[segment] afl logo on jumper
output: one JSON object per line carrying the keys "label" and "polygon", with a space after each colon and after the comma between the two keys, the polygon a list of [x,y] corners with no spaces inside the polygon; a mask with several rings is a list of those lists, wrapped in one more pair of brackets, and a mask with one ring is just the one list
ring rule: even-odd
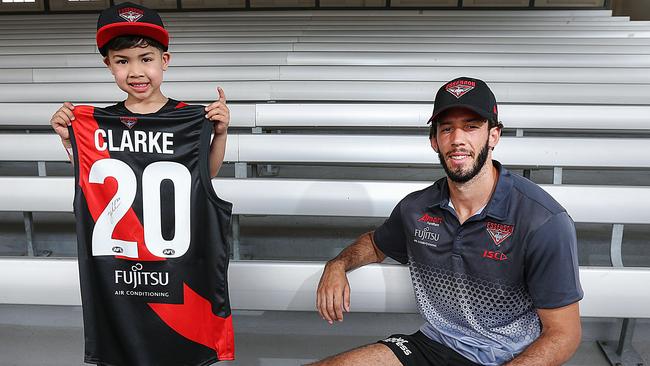
{"label": "afl logo on jumper", "polygon": [[446,85],[445,90],[457,98],[461,97],[470,91],[475,88],[476,84],[474,81],[464,80],[457,80]]}
{"label": "afl logo on jumper", "polygon": [[498,246],[504,241],[512,234],[514,230],[514,226],[510,225],[498,224],[499,223],[487,222],[486,228],[491,237],[496,245]]}
{"label": "afl logo on jumper", "polygon": [[144,13],[143,10],[136,8],[128,7],[119,10],[119,16],[129,22],[134,22],[138,21],[142,17]]}

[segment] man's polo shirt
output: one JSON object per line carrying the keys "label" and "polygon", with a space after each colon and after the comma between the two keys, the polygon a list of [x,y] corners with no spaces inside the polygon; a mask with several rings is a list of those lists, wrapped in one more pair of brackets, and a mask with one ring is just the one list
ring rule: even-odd
{"label": "man's polo shirt", "polygon": [[574,223],[563,207],[541,188],[523,177],[512,174],[496,161],[492,162],[499,171],[499,179],[495,190],[486,207],[461,225],[450,203],[447,179],[443,178],[426,188],[409,194],[396,206],[388,219],[374,233],[374,242],[383,253],[404,264],[408,262],[419,310],[427,321],[420,329],[428,337],[453,349],[474,362],[485,365],[498,365],[510,360],[520,353],[541,334],[541,325],[536,309],[557,308],[579,301],[583,295],[578,276],[577,245]]}

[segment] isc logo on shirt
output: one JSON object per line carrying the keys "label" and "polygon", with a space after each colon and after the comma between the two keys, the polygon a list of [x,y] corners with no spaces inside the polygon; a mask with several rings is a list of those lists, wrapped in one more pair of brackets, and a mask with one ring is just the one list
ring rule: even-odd
{"label": "isc logo on shirt", "polygon": [[495,251],[485,250],[483,254],[483,257],[497,261],[504,261],[508,259],[506,255],[506,254],[499,252]]}

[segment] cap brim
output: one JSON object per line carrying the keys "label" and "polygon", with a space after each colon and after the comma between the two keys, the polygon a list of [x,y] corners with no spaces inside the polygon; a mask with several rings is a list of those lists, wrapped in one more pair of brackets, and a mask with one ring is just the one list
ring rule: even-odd
{"label": "cap brim", "polygon": [[493,114],[481,109],[471,105],[465,104],[453,104],[445,107],[441,109],[435,113],[431,116],[427,123],[434,121],[440,114],[450,109],[459,107],[468,109],[476,113],[482,117],[488,119],[492,118]]}
{"label": "cap brim", "polygon": [[117,37],[127,35],[137,35],[150,38],[162,44],[167,50],[169,42],[169,34],[163,27],[149,23],[125,22],[109,24],[99,29],[96,36],[97,45],[99,49],[103,48],[110,40]]}

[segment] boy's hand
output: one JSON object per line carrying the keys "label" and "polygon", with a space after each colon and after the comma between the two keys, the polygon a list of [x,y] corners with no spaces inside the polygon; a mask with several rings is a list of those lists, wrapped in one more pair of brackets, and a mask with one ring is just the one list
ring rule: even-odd
{"label": "boy's hand", "polygon": [[230,113],[229,109],[226,104],[226,97],[224,92],[221,87],[216,87],[219,95],[219,99],[206,107],[205,110],[207,112],[205,117],[210,120],[214,122],[214,129],[215,135],[222,135],[226,133],[229,125],[230,119]]}
{"label": "boy's hand", "polygon": [[52,117],[50,122],[53,129],[60,137],[64,146],[68,148],[71,146],[69,133],[67,127],[71,125],[71,121],[75,119],[73,112],[74,108],[73,104],[69,102],[65,102],[55,113]]}

